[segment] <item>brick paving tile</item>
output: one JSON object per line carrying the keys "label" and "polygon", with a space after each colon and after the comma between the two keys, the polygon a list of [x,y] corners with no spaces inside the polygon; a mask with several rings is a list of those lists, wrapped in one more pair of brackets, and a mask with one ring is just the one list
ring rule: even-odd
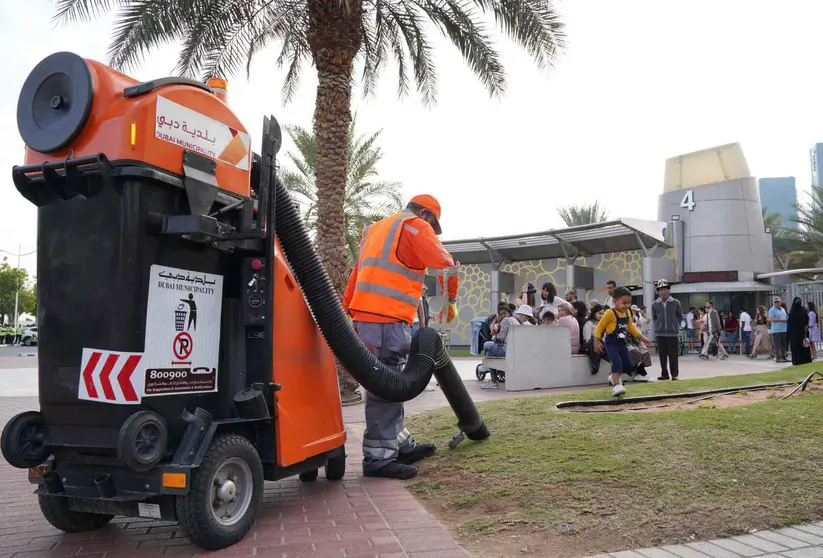
{"label": "brick paving tile", "polygon": [[784,557],[789,558],[823,558],[823,548],[816,546],[814,547],[810,547],[788,551],[785,551],[781,553]]}
{"label": "brick paving tile", "polygon": [[684,545],[667,545],[660,548],[683,558],[707,558],[707,555],[703,553],[688,547]]}
{"label": "brick paving tile", "polygon": [[800,540],[812,545],[823,545],[823,537],[804,531],[798,528],[791,527],[791,528],[778,529],[774,532],[791,537],[796,540]]}
{"label": "brick paving tile", "polygon": [[809,546],[809,543],[769,530],[755,532],[754,535],[791,549],[803,548]]}
{"label": "brick paving tile", "polygon": [[706,555],[712,558],[739,558],[738,554],[727,549],[707,542],[695,542],[693,543],[687,543],[686,546],[687,546],[701,552]]}
{"label": "brick paving tile", "polygon": [[679,558],[678,556],[660,548],[645,548],[635,551],[649,558]]}
{"label": "brick paving tile", "polygon": [[743,543],[732,539],[716,539],[709,542],[715,545],[722,547],[742,556],[747,558],[750,557],[760,556],[763,552],[758,549],[754,548]]}
{"label": "brick paving tile", "polygon": [[[73,556],[88,558],[141,558],[155,556],[166,558],[240,558],[251,557],[296,558],[453,558],[469,556],[399,482],[380,479],[367,479],[360,476],[361,449],[357,437],[350,434],[347,449],[349,455],[347,476],[342,482],[328,482],[322,477],[315,483],[302,483],[296,478],[266,484],[258,519],[246,538],[229,548],[209,553],[193,546],[175,523],[139,518],[116,518],[106,527],[96,532],[73,534],[65,534],[51,527],[42,516],[25,472],[11,467],[0,458],[0,488],[12,496],[4,500],[0,513],[0,558],[54,558]],[[0,398],[0,427],[15,413],[37,408],[37,398]]]}
{"label": "brick paving tile", "polygon": [[736,537],[732,539],[765,552],[774,553],[780,553],[781,551],[788,550],[787,548],[778,544],[750,534]]}

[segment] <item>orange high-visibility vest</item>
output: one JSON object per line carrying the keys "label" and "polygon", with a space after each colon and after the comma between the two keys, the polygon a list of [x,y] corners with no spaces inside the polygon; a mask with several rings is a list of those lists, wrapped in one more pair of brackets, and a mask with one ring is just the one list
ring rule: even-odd
{"label": "orange high-visibility vest", "polygon": [[367,226],[364,230],[361,237],[356,284],[350,305],[351,310],[391,317],[412,325],[416,313],[424,284],[425,268],[413,269],[400,262],[397,256],[397,250],[403,226],[408,221],[420,218],[410,212],[403,211]]}

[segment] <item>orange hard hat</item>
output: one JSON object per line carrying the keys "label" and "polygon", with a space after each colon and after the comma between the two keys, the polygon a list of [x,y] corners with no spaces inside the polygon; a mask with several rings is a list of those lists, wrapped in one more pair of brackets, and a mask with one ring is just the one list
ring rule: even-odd
{"label": "orange hard hat", "polygon": [[441,207],[439,201],[431,195],[422,194],[413,197],[410,202],[418,205],[429,211],[435,218],[435,223],[432,225],[437,235],[443,233],[439,222],[441,215]]}

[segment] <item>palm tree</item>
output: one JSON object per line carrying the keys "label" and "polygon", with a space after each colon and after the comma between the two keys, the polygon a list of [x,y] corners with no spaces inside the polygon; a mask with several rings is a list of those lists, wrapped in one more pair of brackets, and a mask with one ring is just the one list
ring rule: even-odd
{"label": "palm tree", "polygon": [[796,206],[797,216],[791,220],[798,225],[798,230],[793,234],[794,248],[801,255],[804,267],[817,267],[823,264],[823,186],[812,186],[808,204]]}
{"label": "palm tree", "polygon": [[[377,165],[383,156],[383,152],[376,144],[382,130],[368,136],[355,134],[354,118],[349,130],[347,150],[348,156],[347,166],[348,170],[344,206],[345,230],[348,253],[348,271],[352,268],[357,257],[361,232],[366,226],[402,209],[401,183],[378,180]],[[287,126],[286,130],[296,147],[296,152],[286,154],[295,170],[286,170],[282,176],[284,184],[302,206],[305,223],[311,232],[316,231],[318,201],[316,179],[317,140],[315,134],[300,126]]]}
{"label": "palm tree", "polygon": [[345,212],[348,132],[352,118],[350,110],[355,61],[363,67],[360,76],[364,97],[374,92],[378,76],[388,60],[394,58],[398,69],[398,95],[408,95],[410,74],[426,106],[434,104],[436,97],[436,75],[429,23],[433,24],[458,50],[493,98],[505,92],[506,80],[504,68],[485,20],[490,15],[507,36],[528,52],[540,69],[549,69],[565,46],[564,26],[551,0],[92,0],[57,0],[57,22],[85,21],[118,7],[107,63],[122,72],[136,67],[155,47],[182,40],[176,72],[187,77],[230,77],[245,67],[247,73],[256,54],[273,43],[281,44],[278,66],[288,65],[282,92],[285,103],[297,92],[301,68],[310,59],[318,77],[313,125],[317,147],[316,167],[317,209],[316,243],[319,255],[338,294],[342,294],[346,282],[347,258]]}
{"label": "palm tree", "polygon": [[[821,248],[814,249],[814,244],[803,240],[810,238],[808,231],[809,227],[805,225],[797,228],[786,227],[780,214],[776,212],[769,212],[767,207],[763,207],[762,211],[765,228],[771,232],[773,253],[779,269],[804,269],[818,266],[821,261]],[[814,220],[814,201],[808,208],[797,207],[798,217],[790,220],[800,224],[804,213],[810,223]]]}
{"label": "palm tree", "polygon": [[607,220],[608,216],[605,210],[601,208],[597,200],[593,204],[573,205],[559,208],[558,213],[568,227],[578,226],[603,222]]}

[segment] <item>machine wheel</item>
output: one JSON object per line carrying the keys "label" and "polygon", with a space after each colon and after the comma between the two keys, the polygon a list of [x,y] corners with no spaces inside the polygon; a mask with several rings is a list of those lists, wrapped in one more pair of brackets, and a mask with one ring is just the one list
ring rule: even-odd
{"label": "machine wheel", "polygon": [[478,381],[484,381],[487,374],[487,372],[483,370],[483,366],[482,364],[478,364],[476,368],[476,377]]}
{"label": "machine wheel", "polygon": [[313,482],[317,480],[319,473],[317,469],[312,469],[314,470],[305,471],[299,474],[299,479],[303,482]]}
{"label": "machine wheel", "polygon": [[44,517],[54,527],[66,533],[76,533],[96,530],[105,526],[113,519],[114,515],[108,515],[80,512],[69,509],[67,498],[48,495],[38,495],[39,506]]}
{"label": "machine wheel", "polygon": [[128,467],[137,472],[145,472],[155,467],[163,457],[167,448],[168,433],[164,419],[155,412],[145,410],[135,413],[128,417],[121,427],[118,436],[116,449],[118,457]]}
{"label": "machine wheel", "polygon": [[3,456],[13,467],[24,469],[38,465],[44,462],[50,453],[46,444],[46,426],[42,414],[37,411],[26,411],[15,416],[9,421],[3,430],[0,445]]}
{"label": "machine wheel", "polygon": [[248,439],[237,434],[230,433],[218,436],[211,443],[204,457],[201,467],[193,472],[190,493],[176,498],[176,509],[179,522],[193,543],[206,550],[222,549],[239,541],[248,533],[255,519],[263,491],[263,470],[259,455]]}
{"label": "machine wheel", "polygon": [[327,480],[336,481],[340,480],[344,477],[346,469],[346,455],[341,455],[329,458],[324,469]]}

